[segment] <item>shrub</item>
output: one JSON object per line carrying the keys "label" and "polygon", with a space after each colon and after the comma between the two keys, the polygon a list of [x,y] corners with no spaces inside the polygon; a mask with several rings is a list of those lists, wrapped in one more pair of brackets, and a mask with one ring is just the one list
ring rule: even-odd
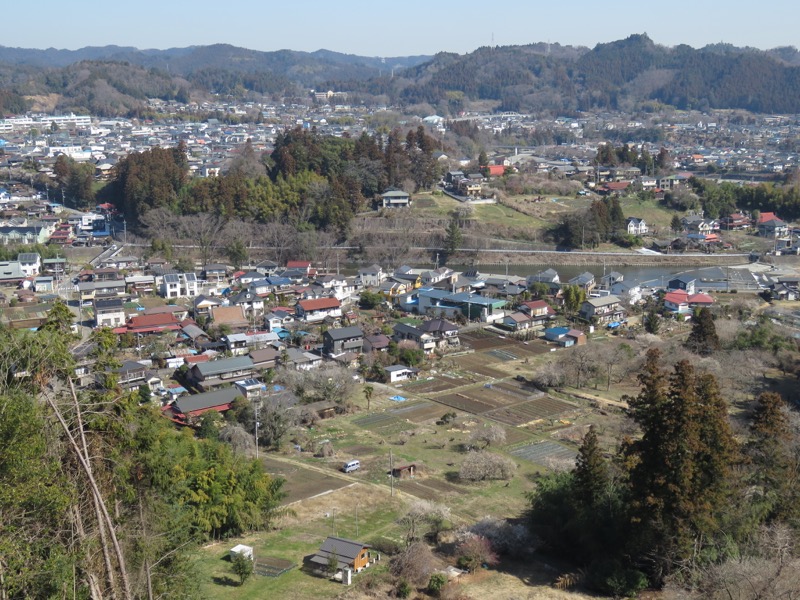
{"label": "shrub", "polygon": [[635,569],[626,568],[617,561],[613,560],[606,560],[595,563],[590,567],[588,575],[588,585],[599,591],[619,597],[634,597],[648,586],[648,580],[644,573]]}
{"label": "shrub", "polygon": [[397,597],[402,598],[407,598],[411,595],[412,589],[411,585],[405,580],[401,580],[398,584],[396,590]]}
{"label": "shrub", "polygon": [[456,546],[457,562],[458,566],[471,572],[475,571],[479,567],[484,564],[488,566],[497,564],[498,560],[490,541],[483,536],[471,535]]}
{"label": "shrub", "polygon": [[403,548],[400,542],[394,540],[386,537],[381,536],[373,539],[369,542],[373,549],[385,555],[395,555],[400,553]]}
{"label": "shrub", "polygon": [[442,573],[435,573],[431,575],[427,588],[429,593],[433,595],[438,596],[447,583],[447,577]]}
{"label": "shrub", "polygon": [[445,425],[449,424],[454,421],[457,417],[457,412],[446,412],[437,422],[438,425]]}

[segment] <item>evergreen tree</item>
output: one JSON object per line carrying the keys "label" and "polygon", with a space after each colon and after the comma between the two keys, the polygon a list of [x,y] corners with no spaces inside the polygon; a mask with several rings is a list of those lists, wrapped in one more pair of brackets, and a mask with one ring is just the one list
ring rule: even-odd
{"label": "evergreen tree", "polygon": [[673,233],[679,233],[683,231],[683,224],[681,218],[676,214],[672,216],[670,227]]}
{"label": "evergreen tree", "polygon": [[620,204],[619,198],[615,196],[610,201],[609,215],[611,228],[614,232],[623,230],[625,228],[626,220]]}
{"label": "evergreen tree", "polygon": [[608,483],[608,469],[600,448],[595,427],[592,425],[584,437],[578,453],[574,475],[574,484],[577,500],[586,507],[596,506],[606,491]]}
{"label": "evergreen tree", "polygon": [[710,310],[704,307],[700,309],[693,320],[692,330],[687,340],[686,345],[692,352],[703,356],[707,356],[720,349],[720,343],[712,315]]}
{"label": "evergreen tree", "polygon": [[444,250],[447,256],[450,257],[458,251],[462,245],[463,239],[461,228],[456,218],[453,218],[448,225],[446,232],[444,243]]}
{"label": "evergreen tree", "polygon": [[643,324],[646,332],[655,335],[659,332],[661,323],[661,319],[655,309],[650,309],[645,315],[643,320]]}
{"label": "evergreen tree", "polygon": [[720,533],[716,517],[727,497],[727,475],[735,454],[735,444],[729,427],[725,405],[721,398],[715,378],[711,375],[697,375],[688,360],[677,363],[669,380],[659,366],[660,351],[653,349],[648,352],[644,368],[639,377],[642,388],[640,394],[630,401],[631,416],[642,428],[642,438],[627,444],[626,455],[630,481],[630,501],[633,530],[630,541],[632,554],[646,560],[653,580],[660,583],[676,562],[686,559],[697,552],[697,545],[710,544]]}
{"label": "evergreen tree", "polygon": [[789,474],[792,457],[789,449],[791,437],[785,402],[779,394],[772,392],[763,392],[758,396],[750,425],[750,439],[745,449],[753,467],[751,473],[750,482],[760,493],[752,495],[752,501],[758,505],[758,511],[768,521],[778,517],[786,517],[797,512],[797,497],[800,493],[799,485]]}

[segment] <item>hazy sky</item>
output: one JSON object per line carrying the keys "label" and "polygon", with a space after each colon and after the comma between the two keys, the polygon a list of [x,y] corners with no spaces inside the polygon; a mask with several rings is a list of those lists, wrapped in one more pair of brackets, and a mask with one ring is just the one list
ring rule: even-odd
{"label": "hazy sky", "polygon": [[322,2],[318,0],[135,0],[128,2],[111,0],[39,0],[33,3],[5,1],[0,13],[0,45],[30,48],[75,48],[112,44],[142,48],[165,48],[226,43],[257,50],[289,49],[311,51],[323,48],[336,51],[369,56],[401,56],[449,51],[463,53],[485,45],[523,44],[544,41],[590,46],[645,32],[656,42],[670,47],[683,42],[695,47],[722,41],[739,46],[752,46],[764,49],[800,43],[800,4],[797,0],[745,2],[741,0],[675,0],[652,2],[573,0],[568,2],[525,0],[515,2],[418,0],[343,0]]}

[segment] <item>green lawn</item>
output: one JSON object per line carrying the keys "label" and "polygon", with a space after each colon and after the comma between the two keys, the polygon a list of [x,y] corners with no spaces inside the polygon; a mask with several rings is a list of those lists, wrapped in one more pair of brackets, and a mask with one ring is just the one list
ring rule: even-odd
{"label": "green lawn", "polygon": [[634,196],[629,196],[621,199],[620,202],[623,212],[626,217],[632,217],[643,218],[651,230],[655,227],[662,232],[669,232],[672,218],[675,214],[682,216],[682,213],[677,213],[662,206],[655,200],[641,200]]}
{"label": "green lawn", "polygon": [[[289,524],[283,529],[218,543],[205,547],[198,552],[196,568],[200,578],[200,597],[209,599],[242,600],[267,598],[294,599],[332,598],[344,591],[341,584],[302,570],[301,566],[305,557],[315,553],[326,536],[333,533],[332,519],[320,511],[314,516],[303,515],[302,519],[291,519]],[[228,557],[228,550],[240,542],[254,547],[255,558],[262,557],[281,558],[292,562],[297,566],[277,578],[253,575],[243,586],[239,586]],[[370,540],[377,536],[400,537],[394,523],[401,512],[390,503],[373,510],[362,510],[359,514],[358,540]],[[354,512],[341,505],[336,525],[336,534],[341,537],[356,538]],[[371,568],[377,571],[386,568],[386,563],[382,562]]]}
{"label": "green lawn", "polygon": [[474,214],[481,223],[509,226],[541,227],[547,223],[541,219],[523,214],[509,207],[498,204],[488,204],[474,206]]}

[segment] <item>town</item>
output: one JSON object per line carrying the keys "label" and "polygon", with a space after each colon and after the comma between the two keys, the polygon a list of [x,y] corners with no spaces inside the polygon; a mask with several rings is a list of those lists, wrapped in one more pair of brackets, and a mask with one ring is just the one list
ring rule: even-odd
{"label": "town", "polygon": [[337,88],[245,99],[215,92],[145,100],[146,114],[124,117],[33,112],[0,118],[0,435],[0,513],[0,598],[76,595],[95,598],[466,598],[711,597],[735,588],[744,597],[775,597],[800,587],[800,563],[794,549],[798,518],[800,330],[800,117],[735,109],[573,110],[566,116],[480,109],[479,101],[447,116],[363,99],[356,90]]}

